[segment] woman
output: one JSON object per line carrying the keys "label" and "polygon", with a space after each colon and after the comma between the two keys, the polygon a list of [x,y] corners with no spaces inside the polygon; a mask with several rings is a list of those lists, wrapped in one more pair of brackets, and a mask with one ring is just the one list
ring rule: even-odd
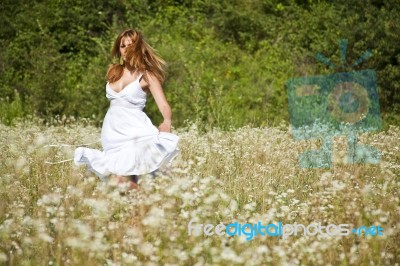
{"label": "woman", "polygon": [[[154,49],[145,42],[141,33],[136,30],[129,29],[119,33],[112,50],[112,56],[119,59],[120,64],[111,64],[107,72],[106,96],[110,101],[110,106],[104,119],[101,134],[103,151],[80,147],[75,150],[74,161],[77,165],[86,164],[88,168],[103,180],[107,180],[111,176],[120,182],[131,180],[130,186],[135,189],[138,175],[153,173],[165,163],[171,160],[177,153],[178,136],[171,133],[172,112],[161,87],[164,77],[163,67],[165,63],[156,53]],[[152,94],[164,120],[157,129],[143,111],[145,106],[147,94]]]}

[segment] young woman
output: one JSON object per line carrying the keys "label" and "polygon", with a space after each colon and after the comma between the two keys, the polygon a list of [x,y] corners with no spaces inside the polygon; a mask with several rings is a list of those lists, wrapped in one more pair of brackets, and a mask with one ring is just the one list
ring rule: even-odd
{"label": "young woman", "polygon": [[[75,150],[74,161],[76,165],[86,164],[88,168],[103,180],[107,180],[109,177],[118,179],[118,181],[130,181],[131,187],[135,189],[138,176],[149,173],[153,173],[165,163],[171,160],[178,152],[178,136],[171,134],[172,113],[161,86],[164,79],[164,73],[163,69],[165,62],[158,56],[153,48],[145,42],[141,33],[136,30],[128,29],[120,33],[115,41],[112,51],[112,56],[119,59],[120,64],[111,64],[107,72],[106,96],[110,101],[110,106],[104,119],[101,134],[101,139],[103,151],[88,148],[80,147]],[[164,119],[157,129],[143,111],[145,106],[147,93],[152,95]]]}

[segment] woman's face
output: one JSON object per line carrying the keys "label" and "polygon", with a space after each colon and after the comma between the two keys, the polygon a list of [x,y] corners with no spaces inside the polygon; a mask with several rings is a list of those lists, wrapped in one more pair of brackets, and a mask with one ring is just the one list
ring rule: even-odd
{"label": "woman's face", "polygon": [[132,43],[132,42],[131,38],[127,37],[123,37],[121,40],[120,45],[120,53],[122,57],[123,60],[126,61],[126,51],[127,47],[131,45]]}

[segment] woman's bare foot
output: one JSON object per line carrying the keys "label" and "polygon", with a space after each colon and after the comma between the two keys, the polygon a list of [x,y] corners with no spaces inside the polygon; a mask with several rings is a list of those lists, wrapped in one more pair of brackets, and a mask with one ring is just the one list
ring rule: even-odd
{"label": "woman's bare foot", "polygon": [[134,183],[136,182],[128,181],[130,184],[130,190],[134,189],[138,189],[139,188],[138,184]]}
{"label": "woman's bare foot", "polygon": [[119,184],[129,183],[129,190],[136,189],[138,189],[139,188],[136,182],[134,180],[136,179],[132,179],[132,176],[128,176],[114,175],[116,176],[112,176],[114,177],[118,185]]}
{"label": "woman's bare foot", "polygon": [[136,175],[132,175],[127,177],[130,183],[130,189],[137,189],[139,188],[138,183],[138,176]]}

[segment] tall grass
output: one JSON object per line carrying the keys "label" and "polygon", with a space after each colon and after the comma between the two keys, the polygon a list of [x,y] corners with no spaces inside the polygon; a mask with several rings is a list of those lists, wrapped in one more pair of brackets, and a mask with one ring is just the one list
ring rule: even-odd
{"label": "tall grass", "polygon": [[[285,125],[274,128],[254,128],[246,127],[230,131],[215,130],[202,134],[194,125],[174,131],[181,137],[180,145],[181,153],[155,180],[146,176],[141,179],[139,190],[123,193],[125,186],[102,182],[83,167],[76,167],[70,162],[53,165],[44,162],[72,158],[74,146],[56,147],[44,146],[52,143],[76,144],[97,141],[100,136],[99,128],[75,121],[43,125],[34,120],[30,122],[18,122],[15,127],[0,126],[0,264],[9,265],[279,265],[394,265],[400,261],[400,207],[399,203],[400,167],[400,127],[390,127],[386,132],[360,135],[360,142],[373,145],[382,151],[382,159],[379,165],[345,165],[346,138],[334,138],[334,166],[330,169],[300,169],[296,160],[301,151],[318,147],[318,141],[294,141]],[[233,222],[254,223],[261,221],[268,223],[301,223],[307,225],[314,222],[326,225],[348,223],[356,227],[363,225],[379,225],[384,228],[383,236],[295,236],[286,238],[257,236],[249,242],[243,237],[188,235],[188,224],[191,219],[199,223],[226,224]],[[90,146],[101,148],[99,142]]]}

